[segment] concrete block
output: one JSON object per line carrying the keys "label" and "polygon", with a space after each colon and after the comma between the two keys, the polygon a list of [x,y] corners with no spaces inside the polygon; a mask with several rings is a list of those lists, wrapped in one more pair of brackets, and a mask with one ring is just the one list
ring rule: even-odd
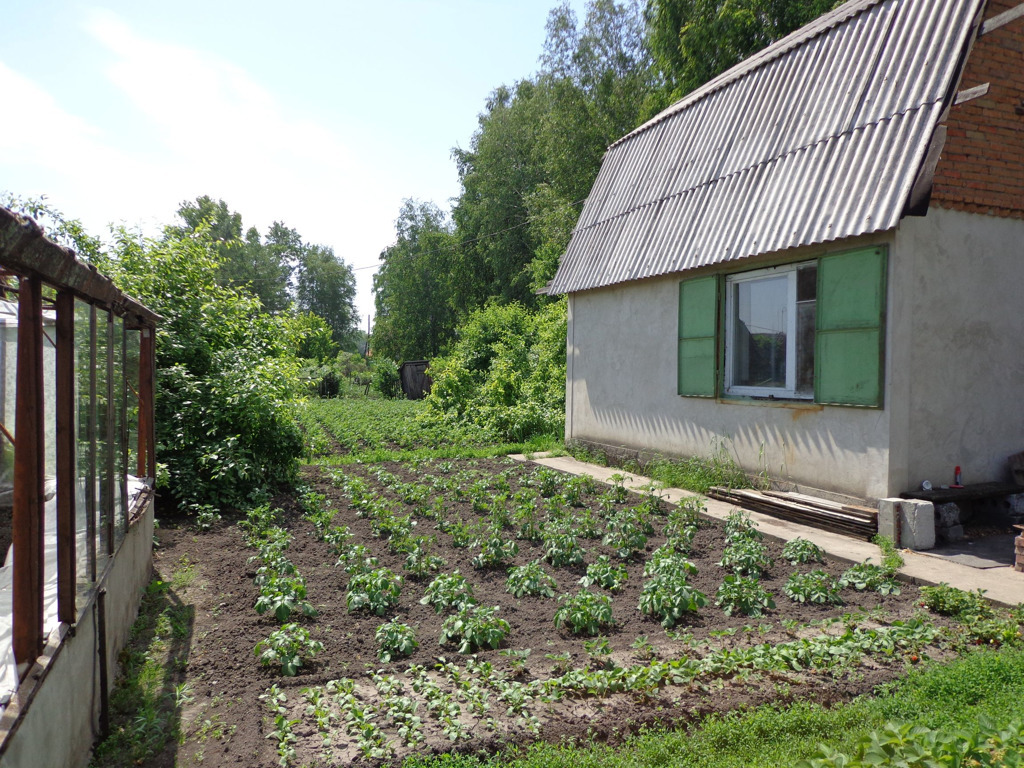
{"label": "concrete block", "polygon": [[926,550],[934,547],[936,540],[936,521],[934,505],[928,501],[892,498],[879,500],[878,525],[879,533],[892,539],[898,547],[916,550]]}

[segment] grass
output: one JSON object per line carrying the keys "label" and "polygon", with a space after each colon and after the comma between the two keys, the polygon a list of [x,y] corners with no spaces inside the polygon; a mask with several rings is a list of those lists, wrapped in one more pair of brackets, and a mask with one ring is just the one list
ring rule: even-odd
{"label": "grass", "polygon": [[195,566],[184,557],[165,581],[158,576],[148,585],[127,645],[120,655],[121,674],[110,698],[111,733],[95,747],[90,765],[94,768],[111,768],[136,765],[161,752],[179,736],[181,708],[190,700],[189,686],[180,680],[188,659],[195,608],[180,601],[176,592],[192,583],[196,575]]}
{"label": "grass", "polygon": [[[548,451],[562,448],[561,437],[541,436],[519,443],[501,443],[485,430],[472,425],[452,423],[429,417],[422,401],[353,398],[345,399],[313,400],[297,405],[296,414],[305,434],[308,458],[322,464],[336,466],[358,463],[464,458],[487,458],[514,453]],[[342,453],[333,453],[335,447]]]}
{"label": "grass", "polygon": [[862,697],[831,710],[807,701],[783,707],[769,705],[742,712],[711,716],[692,729],[642,731],[616,748],[600,745],[538,743],[522,749],[513,749],[488,758],[460,755],[408,758],[403,768],[559,768],[652,768],[671,765],[680,768],[778,768],[811,757],[821,743],[849,753],[856,743],[891,720],[949,730],[975,726],[983,716],[1004,724],[1019,716],[1019,702],[1024,693],[1024,649],[1008,649],[999,651],[978,651],[950,663],[912,669],[907,678],[883,688],[876,697]]}
{"label": "grass", "polygon": [[581,461],[603,465],[619,465],[628,471],[648,477],[668,487],[679,488],[705,494],[712,486],[724,486],[730,488],[748,488],[755,485],[721,444],[715,446],[708,456],[676,459],[660,458],[645,463],[635,459],[618,464],[606,454],[579,444],[569,445],[569,453]]}

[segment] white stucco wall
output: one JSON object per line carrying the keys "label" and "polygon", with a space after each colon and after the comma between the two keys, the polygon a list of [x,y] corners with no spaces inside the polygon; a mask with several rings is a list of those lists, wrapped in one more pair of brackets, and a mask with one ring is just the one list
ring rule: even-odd
{"label": "white stucco wall", "polygon": [[[765,471],[775,479],[868,500],[888,495],[889,408],[875,409],[682,397],[677,395],[678,286],[679,274],[571,295],[569,306],[566,438],[681,456],[707,456],[721,445],[750,473]],[[782,256],[788,261],[813,258],[827,252],[873,243],[888,242],[891,238],[877,236],[823,249],[797,249]]]}
{"label": "white stucco wall", "polygon": [[901,258],[907,288],[899,292],[897,300],[907,311],[907,323],[903,328],[912,341],[896,364],[913,372],[907,382],[907,448],[905,461],[894,462],[892,482],[913,488],[926,478],[936,484],[952,482],[955,465],[962,465],[965,483],[1010,480],[1006,457],[1024,450],[1024,221],[933,208],[924,219],[905,218],[896,234],[895,247]]}
{"label": "white stucco wall", "polygon": [[679,274],[574,294],[569,303],[566,438],[680,456],[706,455],[723,445],[749,473],[765,471],[774,479],[871,500],[900,494],[927,479],[937,485],[952,482],[953,467],[961,464],[966,482],[1008,480],[1007,456],[1024,450],[1024,221],[933,208],[926,217],[905,218],[896,232],[774,255],[773,263],[814,258],[825,253],[872,243],[889,244],[884,407],[873,409],[692,398],[676,396],[677,324]]}

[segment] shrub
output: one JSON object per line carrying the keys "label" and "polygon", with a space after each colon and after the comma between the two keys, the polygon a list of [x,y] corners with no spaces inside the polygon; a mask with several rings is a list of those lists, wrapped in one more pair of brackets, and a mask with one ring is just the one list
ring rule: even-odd
{"label": "shrub", "polygon": [[385,398],[396,399],[403,395],[398,363],[387,358],[375,358],[372,363],[372,387]]}
{"label": "shrub", "polygon": [[496,433],[503,439],[520,442],[538,435],[563,435],[564,424],[566,301],[560,300],[533,312],[517,303],[489,305],[472,313],[457,331],[457,339],[445,356],[436,358],[431,362],[432,388],[426,400],[428,410],[438,418],[449,417],[474,423]]}
{"label": "shrub", "polygon": [[298,576],[268,575],[264,583],[260,588],[260,593],[255,604],[255,611],[261,615],[268,612],[273,614],[277,621],[286,622],[293,612],[299,612],[308,617],[316,616],[316,611],[306,599],[306,586],[304,580]]}
{"label": "shrub", "polygon": [[556,581],[544,571],[539,562],[535,561],[526,565],[513,568],[510,570],[506,585],[508,592],[518,598],[525,595],[551,597],[555,595]]}
{"label": "shrub", "polygon": [[182,237],[169,232],[161,241],[144,238],[123,228],[117,230],[111,251],[96,259],[98,267],[127,292],[164,317],[156,337],[156,389],[155,414],[160,460],[169,469],[169,493],[181,503],[211,504],[219,507],[244,505],[254,487],[280,485],[294,480],[303,447],[301,434],[290,412],[290,404],[301,388],[300,363],[293,353],[293,341],[284,322],[261,312],[258,299],[218,283],[217,278],[223,259],[206,229]]}
{"label": "shrub", "polygon": [[457,614],[448,617],[443,623],[440,641],[442,645],[450,641],[459,641],[459,653],[471,653],[480,648],[497,649],[510,630],[510,624],[496,615],[500,607],[463,606]]}
{"label": "shrub", "polygon": [[595,594],[583,588],[576,595],[564,594],[559,598],[560,606],[555,613],[554,622],[556,627],[567,626],[573,634],[595,636],[614,625],[610,597]]}
{"label": "shrub", "polygon": [[387,663],[396,658],[411,655],[418,647],[414,630],[406,624],[393,621],[380,625],[375,632],[375,639],[379,647],[378,658],[383,662]]}

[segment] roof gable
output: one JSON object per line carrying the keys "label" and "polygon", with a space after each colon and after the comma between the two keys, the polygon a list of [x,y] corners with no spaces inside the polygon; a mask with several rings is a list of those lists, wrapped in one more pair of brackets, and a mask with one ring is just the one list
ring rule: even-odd
{"label": "roof gable", "polygon": [[983,0],[854,0],[758,53],[681,100],[610,147],[549,292],[556,293],[584,290],[892,228],[901,218],[936,127],[954,92]]}

